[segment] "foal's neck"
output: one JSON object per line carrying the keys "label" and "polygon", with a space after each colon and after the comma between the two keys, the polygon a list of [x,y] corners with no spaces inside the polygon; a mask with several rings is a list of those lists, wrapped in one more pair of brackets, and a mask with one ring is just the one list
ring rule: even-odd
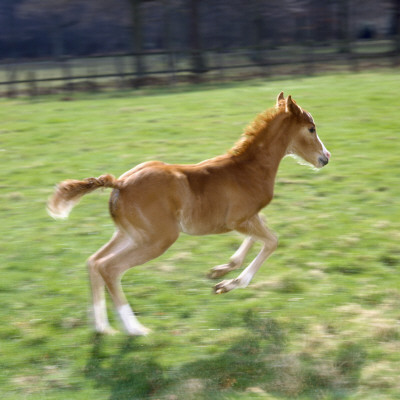
{"label": "foal's neck", "polygon": [[[248,193],[251,193],[249,201],[255,203],[258,210],[262,209],[272,200],[273,196],[275,180],[280,162],[286,154],[290,140],[290,123],[283,113],[277,113],[272,117],[265,121],[256,120],[250,127],[250,132],[246,131],[242,138],[232,150],[228,156],[235,165],[234,173],[241,177],[241,181],[242,189]],[[262,113],[258,118],[263,117]]]}
{"label": "foal's neck", "polygon": [[254,167],[256,165],[260,172],[268,173],[268,175],[275,177],[281,160],[286,155],[290,139],[288,121],[284,113],[277,111],[271,115],[272,112],[260,114],[250,126],[246,130],[241,139],[233,148],[230,153],[233,159],[239,162]]}

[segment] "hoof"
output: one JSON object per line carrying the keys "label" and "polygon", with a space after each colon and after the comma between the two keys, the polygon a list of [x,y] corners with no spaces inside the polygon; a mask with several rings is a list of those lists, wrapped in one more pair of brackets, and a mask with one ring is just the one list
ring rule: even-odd
{"label": "hoof", "polygon": [[101,335],[106,335],[113,336],[119,333],[121,333],[117,330],[116,330],[110,326],[109,326],[102,329],[97,329],[95,330],[96,334]]}
{"label": "hoof", "polygon": [[137,328],[133,330],[125,332],[130,336],[146,336],[152,332],[151,330],[143,326],[139,327],[141,328]]}
{"label": "hoof", "polygon": [[228,292],[238,287],[238,283],[237,279],[232,279],[230,280],[225,280],[221,282],[214,286],[214,293],[216,294],[220,294]]}

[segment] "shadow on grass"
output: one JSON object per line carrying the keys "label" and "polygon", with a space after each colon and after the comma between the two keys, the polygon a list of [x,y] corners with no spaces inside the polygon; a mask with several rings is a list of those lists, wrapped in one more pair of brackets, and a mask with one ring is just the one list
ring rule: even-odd
{"label": "shadow on grass", "polygon": [[270,394],[278,398],[291,399],[302,396],[309,398],[319,398],[323,395],[327,395],[331,398],[345,398],[347,393],[357,389],[360,372],[366,355],[362,345],[352,342],[341,343],[335,350],[328,354],[318,355],[311,353],[290,353],[288,349],[288,341],[280,325],[272,318],[263,319],[250,314],[244,319],[249,332],[244,336],[235,340],[229,349],[224,352],[182,365],[173,370],[165,371],[151,356],[151,349],[143,349],[135,339],[128,339],[116,354],[108,357],[102,348],[102,338],[97,336],[86,369],[86,375],[99,386],[110,392],[110,400],[163,398],[172,400],[187,399],[219,399],[231,395],[235,396],[257,394]]}
{"label": "shadow on grass", "polygon": [[[97,386],[111,391],[110,400],[140,399],[149,398],[152,394],[161,389],[166,385],[166,381],[163,370],[158,363],[153,360],[150,356],[144,357],[134,338],[128,338],[124,345],[119,349],[118,353],[111,355],[107,355],[102,345],[104,340],[99,334],[94,337],[94,342],[90,358],[86,366],[86,376],[96,382]],[[140,355],[136,357],[136,352]]]}

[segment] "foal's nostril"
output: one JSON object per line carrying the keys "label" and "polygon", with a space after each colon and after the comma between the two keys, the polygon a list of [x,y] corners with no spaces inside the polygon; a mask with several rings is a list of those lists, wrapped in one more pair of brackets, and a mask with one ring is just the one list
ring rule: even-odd
{"label": "foal's nostril", "polygon": [[322,157],[322,156],[318,158],[318,160],[322,166],[323,166],[327,165],[329,161],[328,157],[324,157],[326,156]]}

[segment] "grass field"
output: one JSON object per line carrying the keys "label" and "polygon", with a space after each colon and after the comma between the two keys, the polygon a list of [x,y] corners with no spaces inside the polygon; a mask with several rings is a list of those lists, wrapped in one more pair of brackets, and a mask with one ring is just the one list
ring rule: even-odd
{"label": "grass field", "polygon": [[[400,217],[399,70],[267,81],[257,80],[230,84],[155,90],[76,95],[72,98],[47,97],[0,100],[1,207],[0,354],[0,398],[9,400],[34,399],[80,400],[167,399],[400,399]],[[279,90],[291,95],[315,117],[320,137],[332,154],[331,164],[317,173],[291,159],[283,160],[278,174],[274,201],[262,212],[281,239],[277,250],[247,288],[215,297],[210,290],[215,283],[205,277],[212,266],[226,262],[241,242],[236,234],[207,237],[182,236],[162,257],[128,272],[123,279],[124,289],[141,322],[153,330],[151,336],[130,339],[122,334],[111,337],[98,337],[91,332],[88,312],[89,290],[85,260],[110,237],[114,229],[107,210],[108,190],[85,197],[67,221],[55,222],[45,213],[45,203],[56,182],[68,178],[83,178],[109,172],[117,176],[141,161],[153,159],[182,163],[197,162],[228,150],[255,114],[272,105]]]}

